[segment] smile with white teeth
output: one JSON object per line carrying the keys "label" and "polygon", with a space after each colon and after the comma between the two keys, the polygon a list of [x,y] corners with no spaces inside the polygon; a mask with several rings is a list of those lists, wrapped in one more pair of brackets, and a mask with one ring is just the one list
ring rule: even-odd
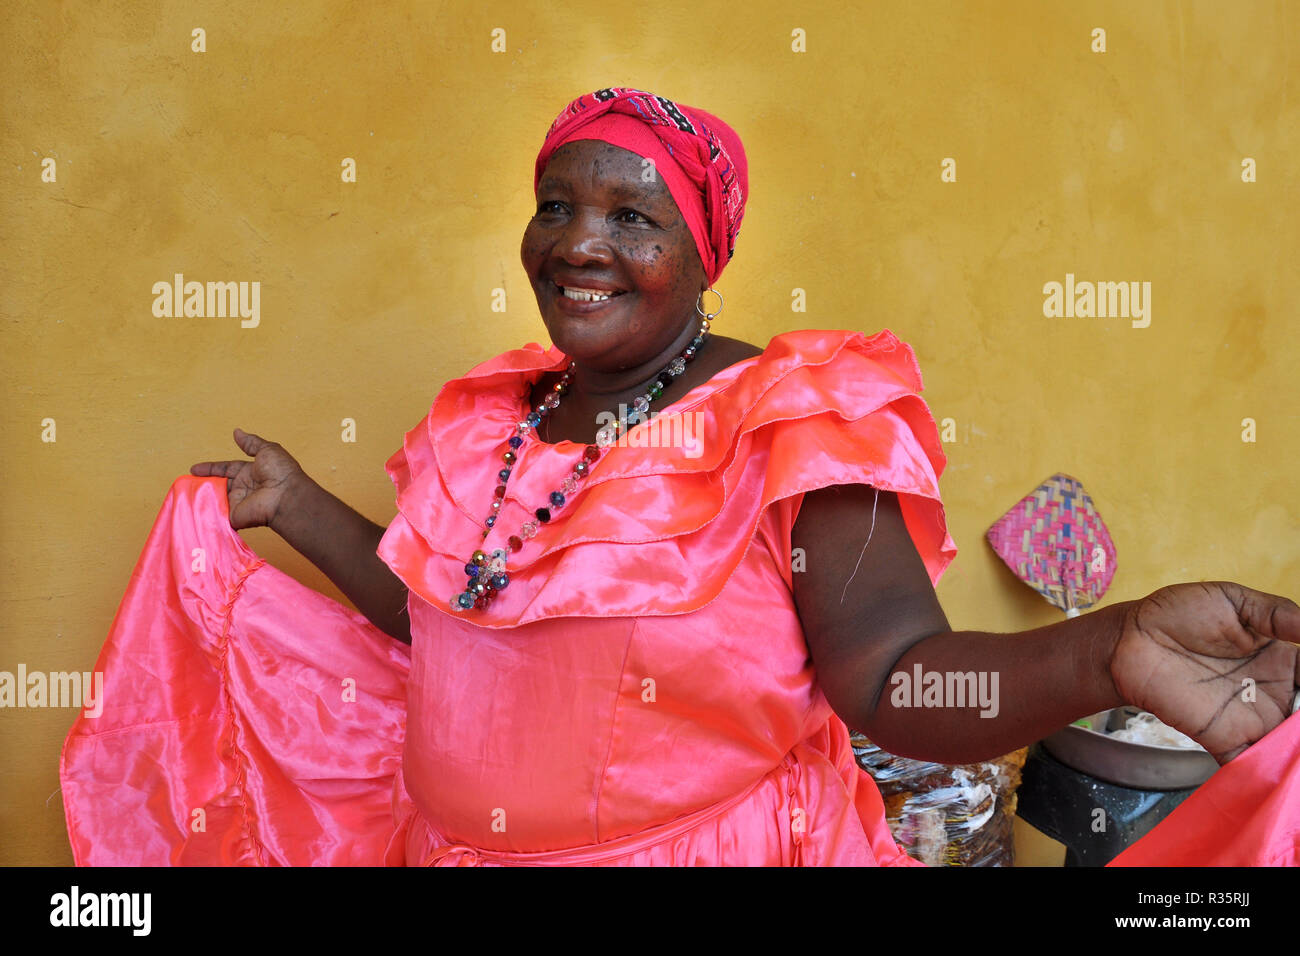
{"label": "smile with white teeth", "polygon": [[571,299],[578,301],[603,301],[623,293],[603,293],[597,290],[590,290],[575,288],[562,287],[562,291],[565,297]]}

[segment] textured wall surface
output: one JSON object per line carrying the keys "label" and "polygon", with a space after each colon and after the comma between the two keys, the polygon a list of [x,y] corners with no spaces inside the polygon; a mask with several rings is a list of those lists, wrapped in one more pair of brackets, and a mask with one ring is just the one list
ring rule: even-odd
{"label": "textured wall surface", "polygon": [[[779,2],[725,3],[494,5],[461,3],[6,2],[0,12],[0,145],[2,189],[0,480],[0,670],[90,670],[168,484],[197,460],[240,456],[229,435],[236,425],[283,443],[321,483],[377,522],[395,513],[384,463],[445,381],[501,350],[546,337],[518,252],[531,204],[531,162],[554,115],[571,97],[606,85],[634,85],[719,114],[745,139],[753,188],[735,258],[718,284],[727,302],[714,330],[759,344],[790,328],[890,329],[916,349],[936,419],[953,419],[942,491],[959,556],[937,589],[954,628],[1015,631],[1061,617],[1002,566],[982,538],[989,525],[1047,475],[1063,470],[1083,480],[1116,539],[1119,569],[1107,601],[1135,598],[1172,581],[1223,578],[1294,597],[1300,589],[1300,508],[1295,501],[1296,393],[1299,104],[1290,102],[1298,7],[1278,2],[947,2],[827,4],[822,13]],[[57,761],[72,709],[0,709],[0,863],[69,863]],[[153,286],[178,274],[197,281],[260,282],[260,319],[155,317]],[[1045,317],[1043,286],[1075,280],[1151,283],[1149,325],[1120,317]],[[338,597],[326,579],[267,529],[244,533],[253,548],[304,582]],[[340,440],[345,418],[356,421],[356,442]],[[507,312],[491,311],[496,288],[506,290]],[[793,289],[806,291],[806,312],[792,311]],[[340,177],[347,157],[356,160],[356,183]]]}

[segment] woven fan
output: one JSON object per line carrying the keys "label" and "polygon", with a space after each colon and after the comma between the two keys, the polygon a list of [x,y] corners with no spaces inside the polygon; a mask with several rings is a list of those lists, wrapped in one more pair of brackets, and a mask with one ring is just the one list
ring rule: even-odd
{"label": "woven fan", "polygon": [[1057,472],[1020,501],[988,530],[987,537],[995,552],[1019,578],[1039,592],[1050,603],[1065,611],[1067,617],[1073,617],[1095,605],[1109,587],[1116,570],[1116,552],[1108,530],[1080,482],[1069,475]]}

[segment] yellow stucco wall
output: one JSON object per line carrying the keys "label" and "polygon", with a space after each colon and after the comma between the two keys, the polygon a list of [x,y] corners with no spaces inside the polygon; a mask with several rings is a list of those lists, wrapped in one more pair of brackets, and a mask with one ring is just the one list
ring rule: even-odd
{"label": "yellow stucco wall", "polygon": [[[284,443],[325,486],[381,523],[395,511],[383,464],[447,378],[504,349],[546,336],[517,253],[531,206],[531,163],[551,119],[572,96],[606,85],[634,85],[719,114],[743,136],[750,160],[752,195],[734,259],[719,284],[727,305],[714,330],[760,344],[792,327],[891,329],[917,350],[934,416],[955,421],[941,488],[960,555],[938,588],[953,627],[1020,631],[1060,616],[1008,573],[982,539],[989,524],[1042,479],[1061,469],[1083,480],[1115,537],[1120,568],[1108,600],[1133,599],[1171,581],[1224,578],[1294,597],[1300,589],[1300,518],[1293,473],[1300,430],[1296,415],[1297,179],[1296,6],[1283,2],[961,2],[829,4],[819,13],[781,2],[642,4],[297,3],[7,1],[0,10],[3,183],[0,516],[5,568],[0,592],[0,671],[91,669],[168,484],[197,460],[239,456],[229,434],[236,425]],[[0,863],[69,863],[56,763],[72,710],[0,710]],[[190,279],[261,282],[261,324],[242,329],[238,319],[155,318],[151,287],[179,272]],[[1135,329],[1128,318],[1044,318],[1043,284],[1078,280],[1151,282],[1151,325]],[[267,530],[244,534],[273,563],[337,598],[327,580]],[[343,158],[356,158],[357,182],[340,181]],[[508,312],[490,311],[495,288],[506,289]],[[340,440],[343,418],[357,421],[355,444]],[[1256,160],[1257,182],[1242,182],[1243,158]],[[793,289],[806,290],[807,312],[791,311]],[[206,30],[206,52],[191,51],[193,28]],[[941,181],[944,158],[956,160],[956,182]],[[1106,29],[1106,52],[1091,51],[1096,27]],[[1256,421],[1257,441],[1242,442],[1244,418]],[[493,29],[504,28],[506,52],[492,52]],[[55,419],[55,442],[42,441],[43,419]]]}

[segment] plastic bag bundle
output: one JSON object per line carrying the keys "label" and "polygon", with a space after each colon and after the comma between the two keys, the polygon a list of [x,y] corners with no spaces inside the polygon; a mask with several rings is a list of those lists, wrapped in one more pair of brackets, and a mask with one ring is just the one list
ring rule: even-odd
{"label": "plastic bag bundle", "polygon": [[913,858],[934,866],[1012,866],[1014,858],[1013,829],[1017,790],[1028,747],[991,761],[968,765],[952,766],[906,758],[886,752],[856,732],[850,737],[857,763],[872,776],[883,797],[888,825],[897,843]]}

